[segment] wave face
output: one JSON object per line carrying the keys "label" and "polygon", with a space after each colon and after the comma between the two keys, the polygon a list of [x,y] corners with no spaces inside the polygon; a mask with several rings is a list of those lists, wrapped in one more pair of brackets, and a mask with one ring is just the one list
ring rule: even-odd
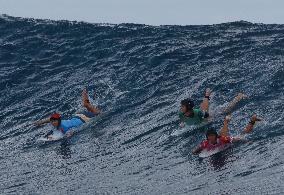
{"label": "wave face", "polygon": [[[283,158],[284,134],[283,130],[284,72],[284,25],[275,25],[253,24],[245,21],[206,26],[153,26],[130,24],[112,25],[62,21],[36,20],[1,16],[0,21],[0,107],[1,193],[6,194],[280,194],[284,193],[283,178]],[[238,134],[244,127],[253,113],[259,113],[264,119],[254,130],[249,143],[239,144],[222,153],[203,159],[191,155],[191,151],[204,137],[202,130],[192,130],[172,137],[173,132],[179,131],[178,120],[179,101],[190,95],[199,105],[206,87],[212,88],[214,92],[211,102],[211,112],[215,112],[242,90],[250,97],[238,105],[233,115],[230,127],[232,136]],[[65,118],[72,116],[76,111],[81,109],[80,91],[86,86],[94,103],[99,105],[104,114],[93,122],[85,125],[70,139],[46,144],[38,143],[37,139],[53,127],[49,126],[37,128],[32,125],[33,121],[46,117],[55,111],[63,113]],[[223,116],[217,116],[211,126],[221,128]]]}

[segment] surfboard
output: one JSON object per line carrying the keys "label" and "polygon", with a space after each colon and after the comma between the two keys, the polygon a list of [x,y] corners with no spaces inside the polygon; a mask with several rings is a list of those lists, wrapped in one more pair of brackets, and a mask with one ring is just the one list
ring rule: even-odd
{"label": "surfboard", "polygon": [[232,144],[227,144],[227,145],[219,147],[217,147],[214,149],[209,151],[203,150],[199,155],[200,158],[204,158],[209,157],[213,155],[223,151],[230,147],[231,145]]}
{"label": "surfboard", "polygon": [[64,138],[64,134],[62,132],[55,130],[54,130],[52,135],[48,136],[52,138],[48,138],[45,136],[46,137],[41,137],[37,140],[39,141],[48,142],[52,141],[56,141]]}

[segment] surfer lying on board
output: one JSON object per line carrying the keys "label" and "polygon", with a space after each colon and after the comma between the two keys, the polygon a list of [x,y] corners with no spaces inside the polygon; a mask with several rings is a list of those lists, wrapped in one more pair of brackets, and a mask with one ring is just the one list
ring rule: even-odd
{"label": "surfer lying on board", "polygon": [[214,129],[209,129],[206,134],[207,139],[202,142],[197,148],[192,151],[193,154],[196,155],[200,153],[204,150],[209,151],[211,151],[215,149],[223,149],[227,146],[232,143],[241,141],[245,141],[244,135],[252,132],[254,125],[256,121],[260,121],[261,119],[257,117],[257,115],[252,116],[250,121],[245,128],[241,135],[234,137],[229,136],[229,129],[228,125],[231,118],[231,116],[229,115],[225,117],[225,118],[223,127],[220,132],[220,136]]}
{"label": "surfer lying on board", "polygon": [[[35,122],[35,125],[39,126],[47,123],[51,123],[56,129],[60,131],[68,137],[72,136],[73,132],[69,129],[80,126],[85,123],[90,121],[90,119],[94,117],[99,114],[100,114],[101,111],[96,107],[91,104],[88,97],[87,91],[85,88],[82,92],[82,105],[88,110],[83,112],[75,114],[75,116],[68,120],[62,120],[61,115],[57,113],[52,114],[50,118],[45,119]],[[51,131],[45,136],[52,141],[52,137],[53,131]]]}
{"label": "surfer lying on board", "polygon": [[[190,99],[185,99],[181,101],[181,106],[179,114],[180,122],[180,127],[184,127],[186,125],[197,125],[205,121],[209,118],[209,103],[211,92],[211,91],[208,87],[205,92],[205,95],[201,104],[200,103],[200,108],[194,108],[194,102]],[[225,107],[224,113],[230,113],[239,101],[246,97],[243,93],[239,93],[229,104],[226,108]]]}

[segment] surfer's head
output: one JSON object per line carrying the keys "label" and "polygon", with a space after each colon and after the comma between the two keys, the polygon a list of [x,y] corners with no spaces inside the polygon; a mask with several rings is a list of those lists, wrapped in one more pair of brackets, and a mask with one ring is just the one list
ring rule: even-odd
{"label": "surfer's head", "polygon": [[190,99],[185,99],[181,101],[181,112],[184,113],[185,113],[192,110],[194,106],[194,102]]}
{"label": "surfer's head", "polygon": [[50,120],[51,124],[55,127],[59,127],[61,122],[61,115],[59,113],[55,113],[51,115]]}
{"label": "surfer's head", "polygon": [[206,137],[209,142],[214,144],[215,143],[217,142],[218,134],[213,128],[209,128],[211,129],[208,129],[206,133]]}

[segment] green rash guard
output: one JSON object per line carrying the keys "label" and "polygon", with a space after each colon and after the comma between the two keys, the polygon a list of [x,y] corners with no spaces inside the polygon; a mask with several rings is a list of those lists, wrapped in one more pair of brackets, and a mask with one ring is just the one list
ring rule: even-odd
{"label": "green rash guard", "polygon": [[188,125],[196,125],[202,123],[204,121],[204,117],[203,119],[204,115],[203,112],[199,109],[193,109],[194,115],[193,117],[188,117],[183,114],[185,113],[179,112],[179,117],[181,121],[181,122],[185,122]]}

